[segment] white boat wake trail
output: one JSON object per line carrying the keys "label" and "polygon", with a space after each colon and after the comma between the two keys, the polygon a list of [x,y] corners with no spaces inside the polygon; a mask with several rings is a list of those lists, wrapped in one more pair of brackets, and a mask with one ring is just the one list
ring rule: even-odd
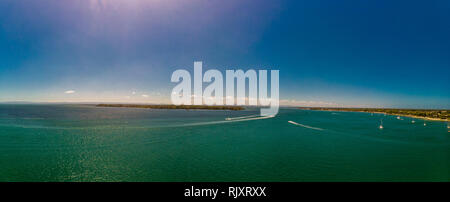
{"label": "white boat wake trail", "polygon": [[310,126],[301,124],[299,123],[297,123],[293,121],[288,121],[289,123],[303,127],[311,129],[323,131],[325,129]]}
{"label": "white boat wake trail", "polygon": [[208,122],[192,123],[180,125],[183,126],[191,126],[208,125],[216,124],[229,123],[238,122],[247,121],[256,120],[272,118],[275,116],[260,116],[256,117],[252,116],[247,116],[249,117],[253,117],[251,118],[238,117],[232,118],[228,118],[224,121],[212,121]]}
{"label": "white boat wake trail", "polygon": [[235,117],[228,118],[224,119],[229,121],[230,120],[243,119],[248,118],[257,117],[260,115],[250,115],[248,116]]}

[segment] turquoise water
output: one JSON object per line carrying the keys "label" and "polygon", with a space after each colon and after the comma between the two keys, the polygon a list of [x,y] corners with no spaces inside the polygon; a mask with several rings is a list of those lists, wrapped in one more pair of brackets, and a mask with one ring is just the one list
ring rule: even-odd
{"label": "turquoise water", "polygon": [[[159,110],[155,109],[107,108],[77,105],[0,105],[0,181],[450,181],[450,135],[445,122],[432,122],[415,119],[416,123],[411,123],[412,118],[404,117],[400,121],[393,116],[367,113],[312,111],[293,109],[281,109],[279,114],[274,118],[255,120],[236,120],[226,121],[225,118],[246,116],[258,114],[256,109],[240,111]],[[384,129],[378,129],[382,118]],[[292,121],[298,124],[287,123]]]}

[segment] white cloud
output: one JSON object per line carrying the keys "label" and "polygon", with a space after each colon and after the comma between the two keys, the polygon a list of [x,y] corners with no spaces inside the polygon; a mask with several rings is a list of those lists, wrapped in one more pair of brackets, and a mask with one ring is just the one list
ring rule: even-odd
{"label": "white cloud", "polygon": [[73,90],[68,90],[63,93],[68,94],[72,94],[76,92]]}
{"label": "white cloud", "polygon": [[135,95],[137,93],[134,91],[133,90],[132,95]]}
{"label": "white cloud", "polygon": [[148,95],[144,94],[141,96],[146,98],[149,97]]}

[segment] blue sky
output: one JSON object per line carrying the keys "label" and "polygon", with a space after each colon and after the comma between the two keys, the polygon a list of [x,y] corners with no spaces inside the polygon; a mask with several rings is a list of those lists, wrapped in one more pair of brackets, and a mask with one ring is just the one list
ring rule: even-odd
{"label": "blue sky", "polygon": [[66,1],[50,0],[1,0],[0,5],[0,101],[73,102],[133,102],[166,103],[170,101],[170,92],[175,84],[169,82],[173,70],[184,68],[192,71],[194,61],[203,61],[204,69],[280,69],[280,103],[288,105],[317,106],[358,106],[381,107],[436,108],[450,108],[450,1],[444,1],[346,1],[323,0],[313,1],[267,1],[263,0],[233,1],[206,0],[178,1],[148,0],[107,0]]}

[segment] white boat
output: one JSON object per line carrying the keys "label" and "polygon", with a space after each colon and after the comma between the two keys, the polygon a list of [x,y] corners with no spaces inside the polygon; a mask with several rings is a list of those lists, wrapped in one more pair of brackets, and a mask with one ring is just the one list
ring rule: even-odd
{"label": "white boat", "polygon": [[381,125],[380,123],[379,129],[383,129],[384,128],[382,124],[382,119],[381,121]]}
{"label": "white boat", "polygon": [[399,116],[397,116],[397,119],[400,120],[402,118]]}
{"label": "white boat", "polygon": [[415,120],[412,120],[411,123],[415,123]]}

